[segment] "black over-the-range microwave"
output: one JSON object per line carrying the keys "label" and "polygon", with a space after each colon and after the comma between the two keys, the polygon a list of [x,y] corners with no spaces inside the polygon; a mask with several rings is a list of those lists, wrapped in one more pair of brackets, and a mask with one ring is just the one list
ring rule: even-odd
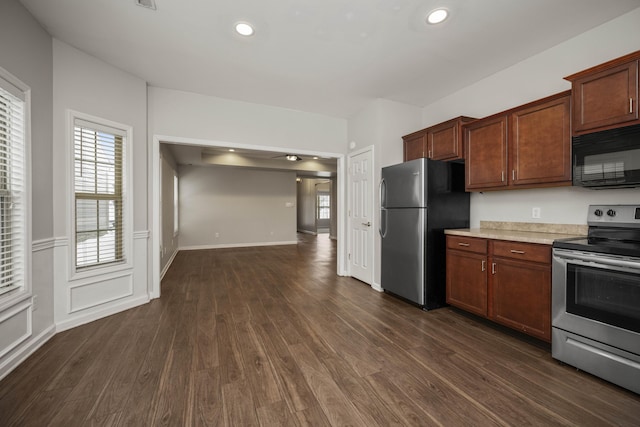
{"label": "black over-the-range microwave", "polygon": [[597,132],[573,137],[572,142],[573,166],[573,185],[587,187],[596,189],[611,188],[640,187],[640,125],[634,125],[625,127]]}

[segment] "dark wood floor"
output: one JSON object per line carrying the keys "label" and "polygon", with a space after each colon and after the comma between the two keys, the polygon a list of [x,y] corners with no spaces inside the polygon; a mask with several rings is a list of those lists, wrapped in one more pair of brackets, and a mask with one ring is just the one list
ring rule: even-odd
{"label": "dark wood floor", "polygon": [[335,276],[335,244],[325,237],[300,236],[298,246],[212,250],[180,252],[162,283],[162,297],[146,305],[58,334],[0,383],[0,426],[33,426],[118,425],[141,426],[221,425],[236,426],[324,425],[385,426],[443,425],[448,426],[523,425],[637,426],[640,421],[640,396],[554,361],[545,346],[508,333],[449,308],[424,312],[354,280]]}

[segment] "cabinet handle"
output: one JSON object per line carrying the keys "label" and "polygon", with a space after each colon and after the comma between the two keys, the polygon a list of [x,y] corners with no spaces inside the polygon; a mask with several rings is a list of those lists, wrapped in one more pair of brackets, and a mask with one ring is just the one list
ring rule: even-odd
{"label": "cabinet handle", "polygon": [[512,180],[515,181],[516,177],[516,172],[514,168],[512,171]]}
{"label": "cabinet handle", "polygon": [[486,269],[486,261],[484,260],[482,260],[481,265],[481,270],[483,273]]}
{"label": "cabinet handle", "polygon": [[511,253],[518,254],[525,254],[525,251],[517,250],[512,250],[514,249],[510,250]]}
{"label": "cabinet handle", "polygon": [[505,174],[503,170],[501,173],[501,182],[504,182],[505,178],[504,176]]}
{"label": "cabinet handle", "polygon": [[432,157],[431,152],[431,150],[428,150],[428,158],[431,158]]}
{"label": "cabinet handle", "polygon": [[465,243],[459,242],[458,245],[461,246],[467,247],[471,245],[469,243]]}
{"label": "cabinet handle", "polygon": [[633,113],[633,98],[629,98],[629,112],[630,114]]}
{"label": "cabinet handle", "polygon": [[496,264],[494,261],[492,264],[492,274],[495,274],[496,272]]}

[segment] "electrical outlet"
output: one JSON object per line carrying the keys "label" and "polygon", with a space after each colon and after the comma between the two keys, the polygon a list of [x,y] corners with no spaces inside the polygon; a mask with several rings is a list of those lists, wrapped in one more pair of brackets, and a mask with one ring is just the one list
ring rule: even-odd
{"label": "electrical outlet", "polygon": [[541,208],[539,207],[533,207],[532,210],[532,218],[538,219],[541,218]]}
{"label": "electrical outlet", "polygon": [[36,295],[35,294],[32,298],[32,311],[36,311],[38,307],[37,302],[38,296]]}
{"label": "electrical outlet", "polygon": [[215,238],[219,238],[220,237],[219,232],[216,232],[215,234]]}

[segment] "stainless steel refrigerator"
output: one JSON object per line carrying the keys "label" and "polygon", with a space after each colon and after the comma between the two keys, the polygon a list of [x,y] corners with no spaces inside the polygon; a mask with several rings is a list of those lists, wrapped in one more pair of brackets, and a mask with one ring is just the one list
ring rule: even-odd
{"label": "stainless steel refrigerator", "polygon": [[382,168],[380,187],[380,231],[382,245],[381,286],[387,292],[403,298],[427,310],[445,306],[446,290],[446,247],[444,229],[451,228],[467,228],[469,224],[469,193],[464,192],[464,164],[423,159],[417,159],[396,165]]}

